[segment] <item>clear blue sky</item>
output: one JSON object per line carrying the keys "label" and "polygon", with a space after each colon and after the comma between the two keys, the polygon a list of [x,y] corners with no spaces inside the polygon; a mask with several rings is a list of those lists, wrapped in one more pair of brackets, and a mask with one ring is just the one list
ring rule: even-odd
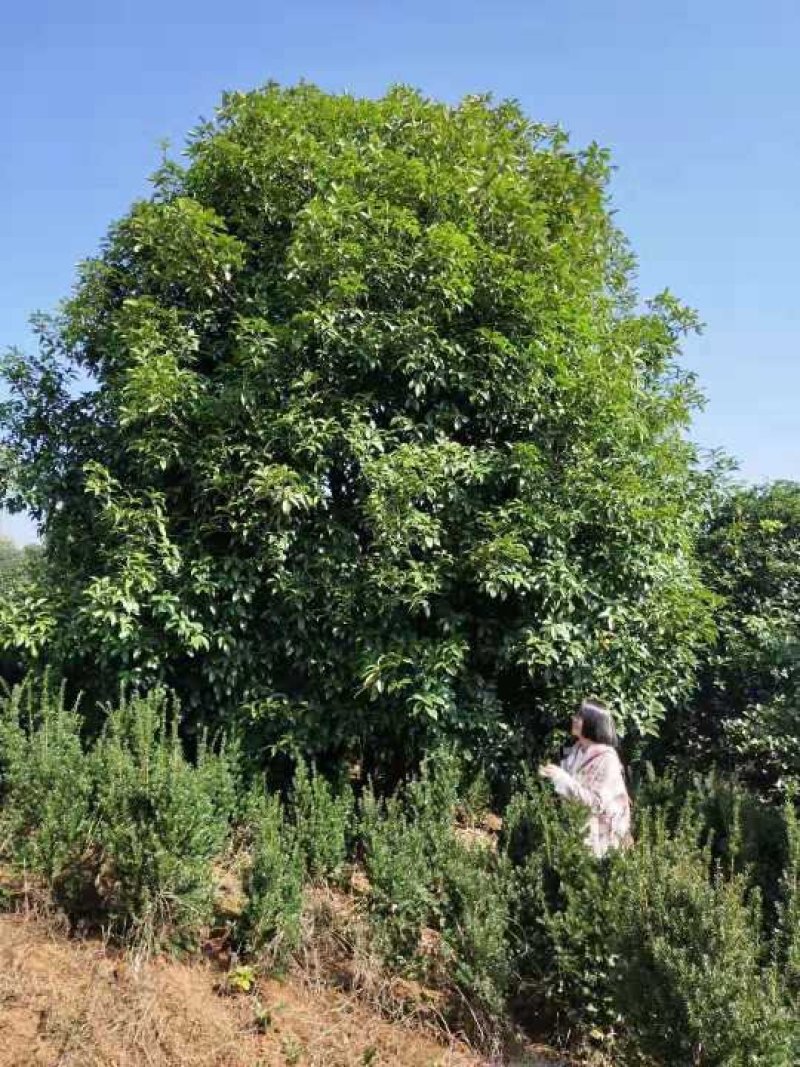
{"label": "clear blue sky", "polygon": [[[640,290],[646,295],[667,286],[699,310],[707,326],[704,336],[686,347],[687,362],[698,371],[709,400],[694,433],[704,445],[723,447],[739,459],[745,479],[800,478],[800,296],[800,72],[800,5],[794,0],[664,0],[462,0],[458,3],[412,0],[297,0],[289,2],[182,0],[32,0],[6,4],[0,20],[0,88],[6,105],[0,168],[0,344],[25,344],[29,312],[53,307],[69,290],[77,261],[93,253],[109,222],[147,189],[146,178],[159,161],[158,141],[167,136],[176,148],[200,116],[210,115],[222,89],[255,87],[272,77],[287,84],[305,78],[329,89],[376,95],[398,80],[448,100],[481,90],[517,98],[534,118],[562,123],[579,145],[593,139],[611,148],[618,171],[612,188],[619,219],[640,259]],[[0,529],[25,539],[30,527],[5,518]]]}

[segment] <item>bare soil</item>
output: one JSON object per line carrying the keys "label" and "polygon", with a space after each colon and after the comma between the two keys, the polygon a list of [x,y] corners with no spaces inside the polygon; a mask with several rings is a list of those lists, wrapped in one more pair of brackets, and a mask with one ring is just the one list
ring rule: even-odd
{"label": "bare soil", "polygon": [[[17,914],[0,915],[0,1067],[233,1067],[380,1067],[477,1067],[491,1063],[457,1040],[437,1040],[433,1034],[406,1021],[389,1021],[355,995],[302,981],[297,975],[283,982],[259,979],[251,992],[225,996],[220,990],[221,970],[212,961],[181,962],[163,957],[139,962],[94,940],[71,940],[45,919]],[[518,1063],[535,1064],[555,1063],[531,1051]]]}

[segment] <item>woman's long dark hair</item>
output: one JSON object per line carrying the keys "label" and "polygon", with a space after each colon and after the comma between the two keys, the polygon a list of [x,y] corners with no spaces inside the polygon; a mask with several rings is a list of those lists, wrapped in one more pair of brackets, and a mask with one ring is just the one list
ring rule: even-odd
{"label": "woman's long dark hair", "polygon": [[593,698],[583,700],[578,713],[582,721],[582,736],[592,742],[609,745],[616,748],[618,743],[617,734],[611,714],[603,702]]}

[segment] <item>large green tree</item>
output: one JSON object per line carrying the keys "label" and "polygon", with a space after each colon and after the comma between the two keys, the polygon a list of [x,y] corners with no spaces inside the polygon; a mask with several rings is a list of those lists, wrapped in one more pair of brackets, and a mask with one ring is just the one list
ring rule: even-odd
{"label": "large green tree", "polygon": [[[37,514],[46,535],[48,568],[35,650],[63,664],[84,688],[114,679],[165,680],[181,692],[193,721],[245,721],[254,743],[323,753],[414,754],[442,736],[459,737],[487,758],[508,742],[535,742],[589,688],[612,700],[625,726],[647,732],[691,680],[696,646],[708,628],[708,611],[692,555],[706,487],[685,430],[698,397],[692,377],[678,367],[680,337],[695,321],[668,293],[642,309],[632,287],[632,260],[608,209],[608,156],[595,147],[574,152],[560,131],[530,122],[516,105],[472,97],[450,107],[400,87],[377,101],[270,85],[262,91],[226,96],[215,118],[191,136],[185,167],[168,161],[155,177],[153,194],[112,227],[99,257],[84,265],[74,296],[55,319],[38,321],[41,345],[33,358],[14,352],[5,363],[14,398],[5,408],[5,503]],[[5,642],[26,643],[25,622],[5,620]],[[69,379],[76,368],[92,385],[82,392]]]}

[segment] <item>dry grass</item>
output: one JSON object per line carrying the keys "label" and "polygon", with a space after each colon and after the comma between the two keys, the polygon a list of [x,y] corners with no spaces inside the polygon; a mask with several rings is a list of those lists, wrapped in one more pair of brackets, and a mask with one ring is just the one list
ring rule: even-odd
{"label": "dry grass", "polygon": [[40,920],[6,915],[0,919],[0,1064],[4,1067],[162,1067],[250,1067],[297,1064],[306,1067],[350,1067],[385,1064],[454,1067],[475,1067],[485,1061],[454,1041],[448,1045],[414,1029],[385,1020],[357,998],[332,989],[294,982],[258,981],[255,994],[223,998],[217,991],[220,974],[209,962],[189,965],[160,958],[135,964],[98,942],[69,942]]}
{"label": "dry grass", "polygon": [[[307,890],[303,941],[294,980],[319,994],[333,988],[345,991],[384,1019],[407,1032],[424,1035],[434,1042],[446,1034],[451,1052],[459,1050],[464,1054],[471,1045],[464,1032],[451,1032],[448,1021],[459,1014],[453,1001],[454,987],[443,973],[437,986],[426,986],[419,982],[388,973],[374,953],[364,907],[368,885],[361,870],[354,870],[349,893],[326,886],[317,886]],[[431,1062],[487,1064],[493,1067],[568,1067],[567,1063],[550,1049],[519,1039],[516,1051],[509,1052],[508,1043],[513,1037],[506,1031],[487,1030],[481,1020],[472,1016],[470,1030],[473,1041],[478,1038],[483,1055],[472,1054],[465,1059],[435,1060]],[[423,929],[419,951],[432,957],[439,956],[441,936],[436,930]],[[585,1067],[608,1067],[608,1064],[586,1064]],[[462,1014],[469,1014],[469,1006],[464,1004]],[[386,1060],[374,1062],[400,1063],[405,1061]],[[485,842],[479,841],[476,847],[486,847]]]}
{"label": "dry grass", "polygon": [[375,954],[361,900],[357,894],[347,894],[326,886],[316,886],[306,891],[302,944],[298,959],[296,978],[314,990],[335,988],[357,995],[360,1000],[394,1023],[413,1024],[435,1035],[448,1032],[444,1015],[445,995],[442,990],[432,989],[388,973]]}
{"label": "dry grass", "polygon": [[[303,944],[287,981],[259,978],[250,994],[225,995],[227,970],[239,962],[231,951],[227,925],[242,909],[239,862],[235,856],[215,870],[218,889],[218,912],[225,920],[206,942],[204,960],[188,963],[148,954],[142,945],[125,953],[98,940],[68,939],[65,921],[51,906],[47,893],[0,867],[0,892],[17,911],[0,916],[0,1067],[284,1067],[468,1067],[514,1065],[521,1067],[565,1067],[559,1057],[529,1046],[514,1054],[479,1055],[459,1034],[449,1033],[446,1020],[451,1008],[445,992],[387,974],[373,953],[364,910],[367,887],[362,872],[355,871],[349,893],[321,886],[307,891]],[[435,931],[426,931],[430,952],[436,954]]]}

